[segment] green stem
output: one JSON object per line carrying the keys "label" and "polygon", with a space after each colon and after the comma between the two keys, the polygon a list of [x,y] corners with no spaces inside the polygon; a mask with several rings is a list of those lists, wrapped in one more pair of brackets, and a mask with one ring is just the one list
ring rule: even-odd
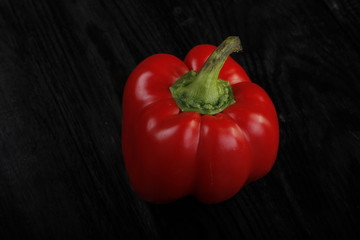
{"label": "green stem", "polygon": [[203,114],[215,114],[220,112],[235,102],[229,82],[219,79],[218,76],[227,58],[231,53],[240,51],[242,50],[239,38],[238,37],[230,36],[223,41],[214,51],[209,57],[198,73],[191,71],[186,74],[172,85],[170,88],[171,94],[182,111],[194,111]]}

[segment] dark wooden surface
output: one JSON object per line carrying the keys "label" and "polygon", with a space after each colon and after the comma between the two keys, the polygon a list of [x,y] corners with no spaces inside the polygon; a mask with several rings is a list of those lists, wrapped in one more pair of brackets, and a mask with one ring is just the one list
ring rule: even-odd
{"label": "dark wooden surface", "polygon": [[[1,0],[0,5],[0,239],[262,239],[355,239],[360,235],[360,2],[356,0],[283,0],[153,1],[123,0],[59,1],[29,0],[21,1]],[[281,134],[279,153],[276,164],[266,177],[245,187],[233,198],[221,204],[205,205],[190,197],[165,205],[153,205],[142,201],[131,190],[125,173],[121,151],[121,102],[123,86],[130,72],[141,60],[155,53],[165,52],[183,58],[190,48],[201,43],[219,44],[228,35],[239,35],[245,52],[232,55],[245,69],[253,81],[263,87],[273,99],[279,115]]]}

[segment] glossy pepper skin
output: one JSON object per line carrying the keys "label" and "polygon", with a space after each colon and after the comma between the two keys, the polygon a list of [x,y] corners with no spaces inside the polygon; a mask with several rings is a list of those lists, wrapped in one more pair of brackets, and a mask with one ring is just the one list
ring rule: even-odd
{"label": "glossy pepper skin", "polygon": [[259,179],[269,172],[273,165],[277,154],[279,138],[279,131],[277,115],[272,101],[263,89],[251,81],[241,66],[230,57],[228,57],[219,74],[219,78],[230,82],[235,102],[219,113],[209,115],[191,111],[181,111],[173,97],[169,89],[176,81],[191,70],[198,72],[212,52],[217,48],[212,45],[198,45],[189,51],[183,62],[170,54],[157,54],[149,57],[140,63],[133,71],[129,77],[124,90],[123,101],[122,146],[126,169],[132,186],[136,193],[144,200],[155,203],[167,203],[188,195],[193,195],[199,200],[205,203],[217,203],[228,199],[235,195],[246,183]]}

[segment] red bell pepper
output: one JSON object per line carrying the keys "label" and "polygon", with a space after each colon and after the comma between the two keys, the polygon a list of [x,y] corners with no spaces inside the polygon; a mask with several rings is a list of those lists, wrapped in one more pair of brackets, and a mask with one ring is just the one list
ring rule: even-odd
{"label": "red bell pepper", "polygon": [[187,55],[184,62],[169,54],[158,54],[148,57],[135,68],[129,77],[124,90],[123,106],[122,145],[126,169],[132,186],[136,193],[145,200],[154,203],[167,203],[187,195],[193,195],[201,201],[207,203],[216,203],[231,198],[247,183],[262,177],[270,171],[276,158],[279,139],[279,131],[277,115],[272,101],[263,89],[251,82],[242,67],[229,56],[232,52],[241,50],[240,42],[237,37],[229,37],[217,48],[211,45],[197,45]]}

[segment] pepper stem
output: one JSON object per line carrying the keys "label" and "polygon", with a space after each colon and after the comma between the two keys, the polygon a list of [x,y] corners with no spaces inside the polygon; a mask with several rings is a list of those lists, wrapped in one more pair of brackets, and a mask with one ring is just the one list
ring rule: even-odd
{"label": "pepper stem", "polygon": [[220,112],[235,102],[232,91],[232,89],[228,81],[225,81],[218,78],[220,72],[227,58],[231,53],[240,51],[242,50],[239,37],[230,36],[221,43],[208,58],[198,73],[190,71],[173,84],[170,88],[171,93],[177,104],[182,111],[191,111],[198,112],[202,114],[215,114]]}

